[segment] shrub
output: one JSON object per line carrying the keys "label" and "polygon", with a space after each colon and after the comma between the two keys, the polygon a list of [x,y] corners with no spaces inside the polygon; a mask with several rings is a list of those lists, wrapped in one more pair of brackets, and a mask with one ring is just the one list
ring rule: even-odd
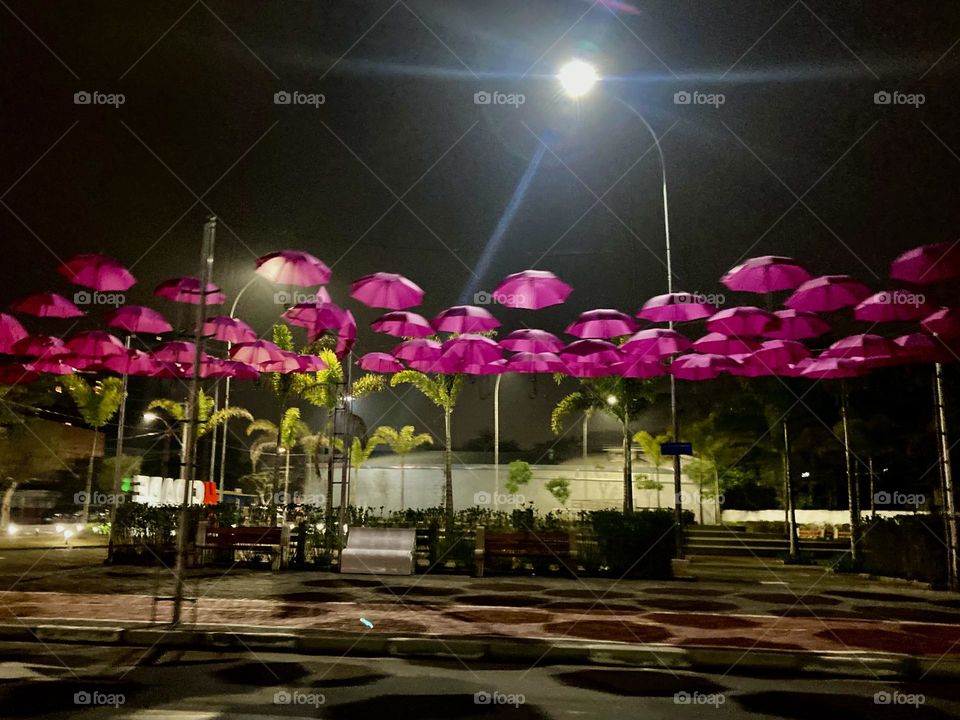
{"label": "shrub", "polygon": [[862,552],[862,565],[864,570],[873,574],[913,579],[933,583],[946,583],[946,562],[943,520],[941,515],[911,515],[875,519],[865,524],[860,545]]}
{"label": "shrub", "polygon": [[545,483],[545,487],[551,494],[561,505],[565,505],[570,495],[570,481],[566,478],[559,477],[550,480]]}
{"label": "shrub", "polygon": [[594,537],[601,565],[597,570],[617,577],[650,578],[666,578],[671,576],[671,561],[675,547],[675,530],[673,514],[668,510],[648,510],[626,514],[616,510],[603,510],[585,513]]}
{"label": "shrub", "polygon": [[529,464],[524,461],[516,460],[509,463],[509,476],[505,486],[508,493],[513,494],[518,493],[519,489],[529,483],[532,476],[532,471]]}

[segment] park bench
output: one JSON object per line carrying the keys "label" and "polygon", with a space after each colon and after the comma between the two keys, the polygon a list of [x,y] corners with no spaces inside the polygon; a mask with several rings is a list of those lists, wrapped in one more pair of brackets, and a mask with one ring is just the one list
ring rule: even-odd
{"label": "park bench", "polygon": [[798,538],[801,540],[813,540],[824,539],[825,535],[825,528],[822,526],[798,526],[797,530]]}
{"label": "park bench", "polygon": [[544,532],[536,533],[527,531],[505,532],[487,532],[484,527],[478,527],[476,531],[475,559],[475,577],[483,577],[487,563],[493,559],[510,559],[515,566],[525,561],[546,561],[560,566],[569,573],[573,573],[571,560],[573,556],[569,534],[565,532]]}
{"label": "park bench", "polygon": [[340,573],[407,575],[412,575],[414,571],[414,554],[416,542],[416,528],[382,528],[350,527],[347,538],[347,546],[343,549],[340,564]]}
{"label": "park bench", "polygon": [[196,548],[200,556],[200,564],[203,565],[207,552],[215,552],[228,553],[231,563],[236,551],[244,551],[270,554],[272,558],[272,570],[279,570],[287,565],[287,551],[290,541],[290,531],[288,527],[208,527],[202,521],[199,526]]}

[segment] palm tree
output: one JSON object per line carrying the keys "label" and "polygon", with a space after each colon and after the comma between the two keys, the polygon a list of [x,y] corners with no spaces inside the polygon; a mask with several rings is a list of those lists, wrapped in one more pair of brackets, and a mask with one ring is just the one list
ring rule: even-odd
{"label": "palm tree", "polygon": [[400,487],[400,502],[401,510],[405,508],[404,492],[405,486],[404,474],[405,456],[413,451],[421,445],[434,443],[432,437],[429,433],[414,434],[415,428],[411,425],[404,425],[399,432],[394,428],[389,426],[380,426],[375,430],[372,440],[376,440],[381,443],[389,445],[392,451],[400,457],[401,482]]}
{"label": "palm tree", "polygon": [[86,424],[94,430],[92,447],[88,467],[81,520],[84,525],[88,521],[96,452],[99,432],[113,417],[117,412],[123,399],[122,381],[118,378],[107,378],[91,386],[86,380],[75,374],[64,377],[63,383]]}
{"label": "palm tree", "polygon": [[390,381],[391,388],[406,382],[414,387],[444,412],[444,428],[445,432],[444,455],[445,495],[445,513],[447,522],[452,525],[454,512],[453,499],[452,464],[452,414],[464,383],[464,376],[460,374],[437,374],[432,377],[419,371],[411,370],[404,370],[393,375]]}
{"label": "palm tree", "polygon": [[[290,468],[290,458],[293,448],[311,434],[309,428],[301,419],[299,408],[287,408],[279,428],[271,420],[261,419],[252,421],[246,431],[248,436],[260,432],[261,436],[250,448],[252,464],[255,468],[260,456],[265,451],[271,448],[278,458],[280,454],[284,454],[284,518],[286,511],[286,507],[289,490]],[[276,439],[279,438],[279,445]]]}
{"label": "palm tree", "polygon": [[[567,395],[558,402],[551,415],[551,428],[557,436],[563,432],[564,420],[571,412],[583,413],[589,409],[602,411],[613,417],[620,423],[623,435],[624,466],[623,471],[623,512],[633,512],[632,443],[632,434],[630,430],[630,421],[651,404],[653,397],[652,385],[650,381],[610,376],[581,381],[582,390]],[[562,382],[563,376],[558,376],[557,380]]]}
{"label": "palm tree", "polygon": [[661,444],[667,442],[669,438],[668,434],[662,433],[654,437],[648,431],[642,430],[633,435],[633,441],[639,445],[648,462],[655,466],[655,479],[646,489],[652,489],[656,490],[657,498],[657,507],[661,508],[660,493],[663,486],[660,480],[660,468],[664,464],[665,458],[661,451]]}
{"label": "palm tree", "polygon": [[[350,450],[350,463],[353,473],[353,478],[347,490],[352,494],[353,481],[356,481],[357,472],[369,459],[380,440],[375,437],[370,437],[365,444],[359,436],[353,435]],[[350,498],[348,497],[348,505],[350,505]]]}

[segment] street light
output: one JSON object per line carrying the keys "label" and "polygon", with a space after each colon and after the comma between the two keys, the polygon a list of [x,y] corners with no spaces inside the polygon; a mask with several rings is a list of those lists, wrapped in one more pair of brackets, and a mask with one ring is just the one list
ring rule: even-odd
{"label": "street light", "polygon": [[596,83],[599,78],[596,69],[590,64],[582,60],[572,60],[561,67],[558,73],[558,77],[566,94],[572,98],[578,98],[588,93]]}
{"label": "street light", "polygon": [[150,411],[148,411],[143,414],[143,421],[146,423],[151,423],[159,419],[159,415]]}
{"label": "street light", "polygon": [[618,402],[616,396],[611,394],[606,399],[607,403],[611,406],[615,406]]}

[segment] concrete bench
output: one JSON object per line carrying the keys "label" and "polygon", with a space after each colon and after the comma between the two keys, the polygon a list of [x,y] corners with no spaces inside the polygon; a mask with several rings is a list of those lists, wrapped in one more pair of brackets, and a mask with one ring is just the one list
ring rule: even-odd
{"label": "concrete bench", "polygon": [[414,553],[416,541],[416,530],[412,528],[380,528],[350,527],[347,539],[347,547],[342,550],[340,573],[404,575],[412,575],[414,570]]}

